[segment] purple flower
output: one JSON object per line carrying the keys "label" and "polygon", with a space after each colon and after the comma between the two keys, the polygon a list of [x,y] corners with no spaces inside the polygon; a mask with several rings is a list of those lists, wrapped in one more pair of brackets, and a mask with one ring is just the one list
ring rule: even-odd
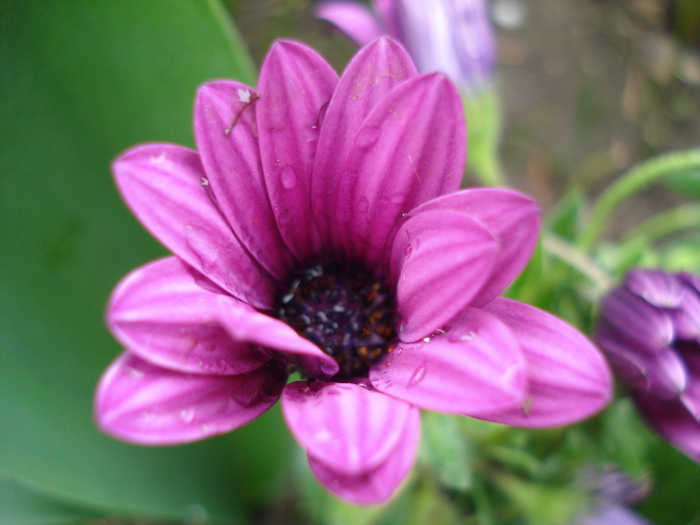
{"label": "purple flower", "polygon": [[596,338],[616,373],[627,385],[638,408],[648,423],[677,448],[695,460],[700,462],[700,278],[685,273],[669,274],[659,270],[633,270],[627,274],[623,286],[614,290],[603,299]]}
{"label": "purple flower", "polygon": [[470,91],[484,87],[492,79],[495,57],[495,36],[489,18],[487,0],[372,0],[373,10],[358,2],[347,0],[332,0],[320,4],[316,10],[317,16],[331,22],[359,45],[365,45],[381,35],[388,35],[404,44],[421,73],[437,71],[445,73],[463,90]]}
{"label": "purple flower", "polygon": [[623,505],[615,503],[604,502],[594,506],[591,510],[577,517],[574,525],[652,525],[646,520]]}
{"label": "purple flower", "polygon": [[[234,429],[256,418],[281,398],[284,417],[320,481],[339,496],[358,503],[386,501],[411,468],[418,443],[421,407],[523,426],[563,425],[589,416],[609,401],[611,380],[603,357],[579,332],[549,314],[498,295],[524,267],[536,243],[539,215],[535,202],[513,191],[486,188],[458,191],[464,160],[465,129],[459,95],[443,74],[418,75],[407,53],[393,41],[381,38],[359,52],[340,79],[318,54],[297,42],[276,42],[263,64],[257,90],[229,80],[204,84],[197,93],[194,124],[198,152],[170,144],[148,144],[132,149],[116,160],[113,167],[118,187],[135,216],[175,255],[137,268],[116,287],[108,308],[108,327],[128,350],[109,367],[97,388],[96,416],[103,431],[130,442],[155,445],[189,442]],[[285,384],[295,370],[304,379]]]}

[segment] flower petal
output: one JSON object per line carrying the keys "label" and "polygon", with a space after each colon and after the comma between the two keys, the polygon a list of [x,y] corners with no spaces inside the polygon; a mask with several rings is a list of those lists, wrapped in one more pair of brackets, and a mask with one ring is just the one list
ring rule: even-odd
{"label": "flower petal", "polygon": [[184,147],[165,144],[149,144],[129,150],[114,162],[113,169],[118,187],[124,199],[142,224],[169,249],[190,265],[236,297],[258,308],[270,308],[273,304],[274,284],[270,276],[256,263],[234,235],[202,185],[202,181],[206,178],[197,153]]}
{"label": "flower petal", "polygon": [[700,462],[700,424],[680,401],[664,401],[638,391],[631,393],[646,422],[674,446],[694,460]]}
{"label": "flower petal", "polygon": [[[108,323],[111,331],[119,341],[136,355],[154,364],[182,372],[221,375],[234,375],[254,370],[264,365],[270,359],[249,343],[255,339],[233,340],[218,320],[219,300],[225,300],[234,305],[239,303],[232,298],[203,288],[200,283],[206,279],[197,275],[178,258],[171,257],[150,263],[130,273],[116,288],[112,295],[108,309]],[[251,307],[246,308],[258,315]]]}
{"label": "flower petal", "polygon": [[540,211],[535,201],[515,191],[492,188],[473,188],[437,198],[425,203],[409,213],[404,220],[408,220],[413,216],[429,211],[441,210],[458,212],[470,217],[483,225],[498,242],[499,248],[491,273],[476,297],[472,301],[472,306],[482,306],[487,304],[500,294],[526,266],[536,246],[540,222]]}
{"label": "flower petal", "polygon": [[455,88],[444,75],[432,74],[412,78],[398,85],[372,110],[361,126],[343,163],[335,215],[339,230],[338,242],[347,258],[360,259],[371,267],[380,259],[390,233],[401,216],[420,204],[441,195],[458,189],[464,168],[465,152],[465,126],[461,100]]}
{"label": "flower petal", "polygon": [[655,396],[666,399],[676,398],[685,390],[688,380],[686,369],[682,360],[673,348],[662,348],[653,353],[643,352],[635,352],[634,349],[622,344],[613,337],[609,337],[599,331],[596,335],[596,341],[604,352],[607,359],[617,376],[625,382],[630,388],[643,390]]}
{"label": "flower petal", "polygon": [[495,56],[495,36],[489,20],[488,2],[469,0],[448,1],[442,0],[403,0],[395,10],[399,11],[402,29],[406,37],[406,45],[421,72],[441,71],[446,74],[462,89],[473,89],[482,85],[491,78]]}
{"label": "flower petal", "polygon": [[677,344],[677,351],[684,363],[688,374],[688,381],[685,389],[680,397],[682,402],[694,418],[700,422],[700,360],[699,343],[685,343],[681,342]]}
{"label": "flower petal", "polygon": [[317,222],[322,229],[321,233],[326,245],[332,246],[337,233],[334,220],[336,203],[341,179],[344,175],[340,168],[361,125],[372,109],[398,84],[417,75],[414,65],[407,53],[398,43],[386,38],[381,38],[359,51],[352,59],[343,73],[326,113],[321,130],[312,178],[313,204]]}
{"label": "flower petal", "polygon": [[674,329],[669,312],[652,305],[642,298],[623,288],[619,288],[606,295],[601,304],[601,315],[616,333],[618,339],[641,351],[654,352],[671,344],[674,337]]}
{"label": "flower petal", "polygon": [[282,237],[287,246],[300,262],[304,262],[317,251],[318,245],[317,233],[314,228],[310,198],[311,192],[310,178],[322,119],[322,111],[330,100],[339,79],[329,64],[313,50],[301,44],[287,41],[279,41],[273,46],[262,65],[259,82],[260,101],[256,103],[260,150],[266,185],[275,218]]}
{"label": "flower petal", "polygon": [[188,375],[155,366],[127,352],[121,356],[110,366],[102,377],[97,389],[95,410],[98,423],[103,431],[119,439],[145,445],[167,445],[191,442],[233,430],[255,419],[275,403],[287,377],[278,375],[266,367],[247,374],[231,376]]}
{"label": "flower petal", "polygon": [[282,409],[290,430],[308,454],[331,469],[351,475],[355,475],[375,468],[385,461],[397,447],[414,417],[417,409],[409,404],[353,383],[328,383],[317,381],[310,384],[303,382],[295,382],[286,386],[282,395]]}
{"label": "flower petal", "polygon": [[374,10],[378,15],[387,34],[401,42],[405,40],[401,27],[400,19],[398,11],[403,0],[371,0],[371,3]]}
{"label": "flower petal", "polygon": [[651,305],[661,308],[676,308],[680,306],[684,292],[683,287],[676,277],[660,270],[637,269],[629,271],[625,277],[625,286],[628,290],[647,301]]}
{"label": "flower petal", "polygon": [[377,504],[388,500],[393,494],[397,487],[409,472],[415,460],[420,432],[420,412],[416,407],[412,407],[396,447],[390,454],[387,459],[372,470],[361,472],[357,474],[348,474],[344,469],[336,469],[309,455],[309,462],[311,469],[323,485],[342,498],[358,504]]}
{"label": "flower petal", "polygon": [[194,126],[196,139],[209,186],[221,210],[234,233],[263,267],[280,280],[286,279],[288,268],[292,265],[293,259],[281,239],[265,188],[258,142],[256,110],[259,95],[249,87],[234,81],[218,81],[205,84],[199,88],[195,105]]}
{"label": "flower petal", "polygon": [[490,274],[498,246],[497,242],[485,228],[470,217],[450,211],[429,211],[416,215],[402,224],[395,237],[392,248],[392,274],[398,277],[396,285],[397,295],[397,309],[400,317],[398,335],[403,342],[413,342],[428,336],[446,323],[468,304],[479,291]]}
{"label": "flower petal", "polygon": [[381,35],[383,31],[378,21],[367,7],[355,1],[331,1],[319,3],[315,10],[315,15],[319,18],[327,20],[336,26],[351,39],[361,46],[365,46]]}
{"label": "flower petal", "polygon": [[612,379],[605,360],[596,347],[577,330],[563,321],[539,309],[508,299],[498,298],[483,309],[504,321],[512,331],[524,351],[528,369],[528,397],[524,405],[514,410],[507,410],[486,414],[470,414],[482,419],[519,426],[538,427],[568,424],[587,418],[601,409],[610,401],[612,394]]}
{"label": "flower petal", "polygon": [[370,369],[370,380],[375,389],[426,409],[456,413],[469,414],[479,411],[492,411],[520,405],[524,399],[526,391],[526,363],[518,342],[504,323],[480,309],[466,308],[451,321],[445,332],[418,343],[402,343],[381,362]]}
{"label": "flower petal", "polygon": [[299,364],[309,377],[330,377],[338,373],[339,369],[338,363],[309,340],[300,336],[290,326],[279,320],[254,310],[241,303],[220,300],[218,314],[221,323],[231,336],[242,341],[249,341],[285,354],[287,358],[277,356],[278,360],[291,365]]}
{"label": "flower petal", "polygon": [[675,330],[675,335],[677,339],[692,340],[700,340],[700,294],[696,285],[694,285],[687,275],[682,274],[680,277],[684,285],[683,295],[681,305],[679,309],[672,312]]}

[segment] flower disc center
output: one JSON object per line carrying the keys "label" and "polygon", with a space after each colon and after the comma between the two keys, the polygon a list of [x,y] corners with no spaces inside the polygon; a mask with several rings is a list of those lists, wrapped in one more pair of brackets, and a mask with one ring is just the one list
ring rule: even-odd
{"label": "flower disc center", "polygon": [[279,318],[301,335],[314,343],[339,364],[340,370],[333,380],[347,380],[357,377],[367,377],[370,365],[391,350],[396,337],[394,329],[395,311],[391,294],[383,283],[364,270],[344,267],[337,262],[310,266],[292,278],[288,290],[280,299],[278,309]]}

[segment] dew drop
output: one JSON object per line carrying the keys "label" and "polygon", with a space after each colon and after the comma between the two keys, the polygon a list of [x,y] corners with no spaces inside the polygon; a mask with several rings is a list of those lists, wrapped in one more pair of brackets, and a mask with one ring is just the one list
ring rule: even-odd
{"label": "dew drop", "polygon": [[288,166],[284,166],[281,171],[280,180],[281,183],[284,188],[290,190],[296,187],[298,183],[298,178],[295,172],[292,168]]}
{"label": "dew drop", "polygon": [[335,365],[335,363],[331,363],[323,361],[321,364],[320,368],[322,373],[327,376],[331,377],[337,373],[337,368]]}
{"label": "dew drop", "polygon": [[291,220],[293,216],[293,214],[291,208],[287,208],[285,209],[280,211],[277,216],[280,225],[284,225],[288,224]]}
{"label": "dew drop", "polygon": [[184,409],[180,411],[180,419],[185,423],[190,423],[194,420],[195,412],[194,408],[187,408],[189,409]]}
{"label": "dew drop", "polygon": [[426,367],[427,366],[423,365],[415,369],[408,381],[407,386],[409,387],[413,387],[417,385],[425,378],[426,372]]}
{"label": "dew drop", "polygon": [[369,149],[374,147],[380,138],[381,132],[379,126],[375,126],[371,127],[367,126],[362,129],[357,135],[355,139],[357,147],[363,149]]}
{"label": "dew drop", "polygon": [[245,388],[243,389],[239,389],[234,391],[230,394],[232,399],[239,405],[244,408],[250,408],[258,399],[259,393],[257,388],[251,388],[247,389]]}
{"label": "dew drop", "polygon": [[405,259],[409,259],[411,255],[413,250],[413,246],[411,244],[407,244],[404,250],[404,255]]}
{"label": "dew drop", "polygon": [[367,197],[362,197],[359,201],[357,205],[357,209],[360,214],[365,215],[366,215],[369,209],[370,203]]}

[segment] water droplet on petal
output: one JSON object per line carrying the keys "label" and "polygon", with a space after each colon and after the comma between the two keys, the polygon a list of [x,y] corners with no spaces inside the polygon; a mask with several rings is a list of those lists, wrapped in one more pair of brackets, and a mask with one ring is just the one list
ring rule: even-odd
{"label": "water droplet on petal", "polygon": [[292,168],[288,166],[283,166],[280,177],[280,181],[282,185],[285,189],[292,189],[296,187],[298,182],[298,178],[295,172]]}
{"label": "water droplet on petal", "polygon": [[426,372],[426,365],[422,365],[415,369],[408,381],[407,386],[412,387],[417,385],[425,378]]}
{"label": "water droplet on petal", "polygon": [[359,201],[357,205],[357,210],[359,214],[364,215],[368,212],[370,204],[369,200],[365,197],[363,196]]}
{"label": "water droplet on petal", "polygon": [[288,224],[291,220],[293,216],[292,210],[291,208],[287,208],[278,212],[277,218],[280,225],[284,225]]}
{"label": "water droplet on petal", "polygon": [[411,244],[407,244],[404,250],[404,255],[405,259],[409,259],[412,253],[413,249],[413,248]]}
{"label": "water droplet on petal", "polygon": [[180,415],[181,420],[185,423],[190,423],[194,420],[195,412],[194,408],[187,408],[189,409],[185,409],[181,410]]}
{"label": "water droplet on petal", "polygon": [[242,388],[231,392],[231,398],[239,405],[244,408],[248,408],[252,406],[258,399],[258,395],[259,393],[257,388]]}
{"label": "water droplet on petal", "polygon": [[331,363],[324,361],[322,363],[321,361],[320,369],[323,374],[327,376],[332,376],[336,374],[337,372],[337,368],[334,363]]}

